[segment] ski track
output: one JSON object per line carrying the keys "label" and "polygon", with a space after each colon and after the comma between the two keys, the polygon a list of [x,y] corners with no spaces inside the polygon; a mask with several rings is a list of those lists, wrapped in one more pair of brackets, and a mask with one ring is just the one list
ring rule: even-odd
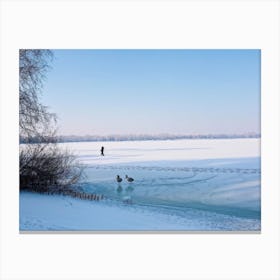
{"label": "ski track", "polygon": [[86,167],[88,168],[101,169],[111,169],[115,170],[119,169],[130,170],[137,170],[158,171],[181,171],[186,172],[207,173],[229,173],[248,174],[261,174],[261,170],[260,169],[250,168],[212,168],[190,167],[169,167],[147,166],[131,166],[121,165],[117,166],[111,165],[91,165]]}

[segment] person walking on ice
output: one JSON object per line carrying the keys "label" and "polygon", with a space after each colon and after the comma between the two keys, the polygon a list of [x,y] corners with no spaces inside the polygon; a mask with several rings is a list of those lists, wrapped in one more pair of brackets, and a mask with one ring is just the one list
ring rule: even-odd
{"label": "person walking on ice", "polygon": [[101,156],[104,156],[104,147],[102,145],[101,150]]}

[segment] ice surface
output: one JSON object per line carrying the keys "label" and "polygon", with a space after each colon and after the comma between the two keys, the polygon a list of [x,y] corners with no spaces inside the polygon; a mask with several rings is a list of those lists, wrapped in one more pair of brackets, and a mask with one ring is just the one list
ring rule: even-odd
{"label": "ice surface", "polygon": [[[99,203],[75,200],[71,198],[42,196],[33,194],[21,193],[20,216],[20,230],[61,230],[209,230],[260,230],[261,199],[260,194],[260,139],[254,139],[200,139],[195,140],[104,142],[63,143],[62,146],[75,151],[80,161],[86,164],[86,177],[80,185],[86,192],[101,193],[108,199]],[[126,173],[136,180],[132,183],[125,182]],[[124,179],[120,185],[116,182],[116,175],[120,175]],[[100,146],[105,146],[105,157],[100,156]]]}
{"label": "ice surface", "polygon": [[[65,143],[61,144],[62,146],[72,150],[77,153],[83,162],[89,164],[111,164],[148,162],[177,161],[182,163],[186,161],[200,160],[204,160],[210,164],[212,159],[220,159],[219,163],[223,165],[223,162],[228,164],[235,162],[238,166],[239,158],[246,158],[248,159],[253,158],[260,157],[260,139],[200,139],[194,140],[186,139],[184,140],[150,141],[131,141],[109,142],[87,142]],[[100,157],[100,151],[101,146],[105,147],[105,157]],[[250,167],[251,163],[250,161],[245,163]]]}

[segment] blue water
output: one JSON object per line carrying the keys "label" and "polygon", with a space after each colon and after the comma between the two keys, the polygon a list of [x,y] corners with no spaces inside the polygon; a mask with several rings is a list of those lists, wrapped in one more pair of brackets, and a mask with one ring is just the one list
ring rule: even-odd
{"label": "blue water", "polygon": [[[221,214],[233,217],[260,220],[261,215],[260,182],[260,169],[256,168],[236,168],[223,164],[212,168],[201,165],[197,167],[179,167],[134,165],[90,166],[86,168],[86,177],[81,185],[84,190],[88,192],[103,194],[106,198],[122,205],[128,197],[132,205],[143,206],[149,206],[156,210],[183,216],[186,211],[192,210],[200,210],[209,214]],[[136,180],[132,183],[128,183],[125,179],[126,173]],[[115,179],[116,175],[120,175],[123,179],[122,183],[117,183]]]}

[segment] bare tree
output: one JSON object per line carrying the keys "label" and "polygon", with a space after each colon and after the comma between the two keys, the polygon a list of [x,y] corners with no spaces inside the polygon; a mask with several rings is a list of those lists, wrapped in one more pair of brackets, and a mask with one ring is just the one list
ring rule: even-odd
{"label": "bare tree", "polygon": [[24,49],[19,51],[19,121],[20,135],[27,138],[32,137],[42,137],[51,133],[49,129],[53,129],[53,125],[56,121],[56,115],[48,112],[47,107],[40,103],[39,99],[46,73],[50,69],[49,63],[52,58],[52,52],[48,50],[29,50]]}
{"label": "bare tree", "polygon": [[[25,144],[20,146],[20,189],[31,189],[37,191],[48,190],[51,188],[59,189],[68,187],[76,183],[81,177],[83,168],[76,160],[74,156],[68,151],[61,149],[57,143],[56,128],[56,115],[49,112],[47,107],[40,103],[40,96],[46,73],[50,68],[49,64],[52,58],[52,52],[48,50],[28,49],[19,50],[19,118],[20,138],[25,139]],[[33,144],[35,138],[37,143]]]}

